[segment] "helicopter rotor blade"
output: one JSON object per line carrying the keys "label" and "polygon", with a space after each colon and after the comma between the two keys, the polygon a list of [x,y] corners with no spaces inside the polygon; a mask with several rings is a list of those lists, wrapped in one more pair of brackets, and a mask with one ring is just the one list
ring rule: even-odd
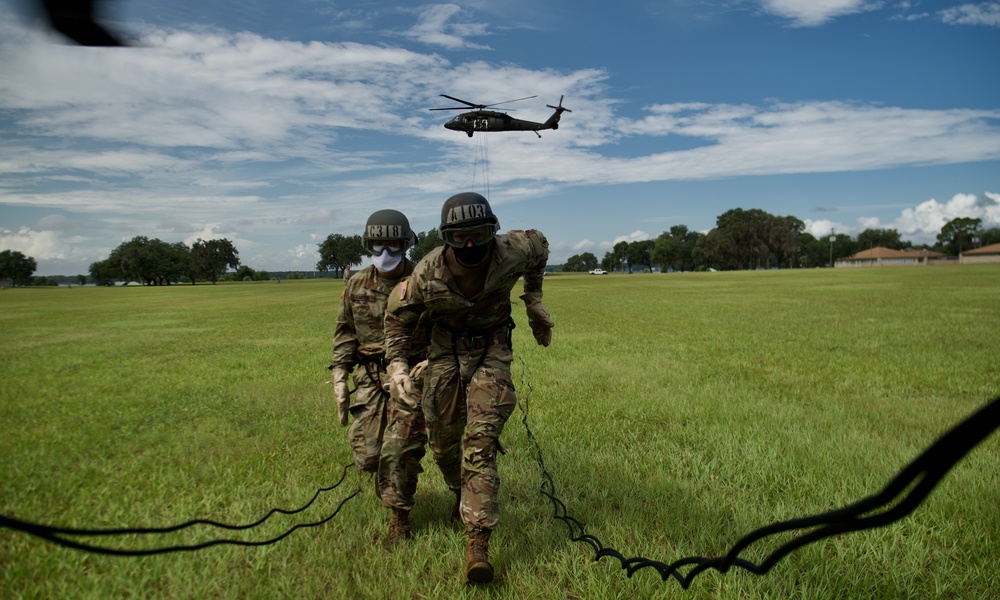
{"label": "helicopter rotor blade", "polygon": [[441,96],[449,99],[466,105],[469,107],[480,109],[486,108],[487,105],[475,104],[458,98],[443,94]]}
{"label": "helicopter rotor blade", "polygon": [[526,97],[513,100],[510,100],[497,103],[489,104],[482,107],[482,108],[486,108],[500,105],[529,99],[538,97],[534,95],[532,96]]}
{"label": "helicopter rotor blade", "polygon": [[[490,104],[477,104],[466,101],[459,98],[444,94],[439,94],[441,96],[465,105],[466,106],[454,107],[431,108],[430,111],[451,110],[467,110],[470,108],[478,110],[483,110],[504,104],[525,100],[538,97],[536,95]],[[508,111],[513,109],[504,109]]]}

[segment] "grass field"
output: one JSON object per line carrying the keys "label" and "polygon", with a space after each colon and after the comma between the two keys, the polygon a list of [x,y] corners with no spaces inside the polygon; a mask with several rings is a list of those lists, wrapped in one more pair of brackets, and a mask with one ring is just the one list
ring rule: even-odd
{"label": "grass field", "polygon": [[[518,300],[514,374],[521,406],[504,431],[502,518],[490,549],[499,580],[479,589],[463,583],[464,531],[448,523],[449,495],[429,457],[417,497],[415,540],[390,552],[382,548],[387,512],[374,497],[370,480],[353,475],[300,515],[275,517],[251,532],[234,533],[202,527],[158,537],[88,538],[93,543],[131,549],[202,542],[220,537],[263,541],[298,523],[323,519],[360,486],[363,490],[325,525],[297,531],[279,543],[262,547],[215,546],[203,550],[136,558],[87,554],[11,530],[0,530],[0,595],[10,598],[637,598],[987,598],[1000,591],[1000,436],[995,434],[969,454],[910,517],[883,529],[839,536],[802,548],[760,578],[740,570],[701,573],[687,590],[647,568],[629,578],[613,558],[595,562],[591,547],[573,542],[539,489],[542,476],[523,423],[525,415],[567,509],[608,547],[662,561],[724,554],[743,534],[770,523],[838,508],[875,493],[939,435],[1000,392],[1000,267],[960,267],[593,276],[556,274],[545,279],[545,301],[557,323],[552,347],[535,346]],[[317,488],[334,483],[351,456],[326,381],[339,280],[157,287],[8,289],[0,292],[0,515],[66,527],[166,526],[196,518],[248,524],[276,507],[291,509],[306,503]],[[744,557],[760,561],[783,540],[748,550]]]}

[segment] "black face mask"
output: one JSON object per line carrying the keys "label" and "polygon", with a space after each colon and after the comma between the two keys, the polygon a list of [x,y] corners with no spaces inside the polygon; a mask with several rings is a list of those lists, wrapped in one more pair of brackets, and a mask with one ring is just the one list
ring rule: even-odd
{"label": "black face mask", "polygon": [[476,246],[470,239],[463,248],[452,247],[456,260],[462,265],[468,267],[473,267],[478,265],[484,259],[490,248],[490,243],[483,244],[482,246]]}

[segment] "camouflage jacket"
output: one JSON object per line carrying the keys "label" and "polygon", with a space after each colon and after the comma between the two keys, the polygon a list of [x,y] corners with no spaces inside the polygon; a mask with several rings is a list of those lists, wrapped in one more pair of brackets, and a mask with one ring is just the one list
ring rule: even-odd
{"label": "camouflage jacket", "polygon": [[410,351],[410,338],[421,316],[435,324],[440,323],[453,330],[490,330],[507,322],[511,310],[510,295],[519,277],[524,277],[524,293],[541,292],[544,268],[548,257],[548,243],[543,234],[535,230],[515,230],[496,236],[483,290],[472,299],[463,295],[445,261],[444,246],[436,248],[426,255],[416,266],[410,278],[401,282],[390,296],[385,317],[386,357],[388,361],[406,357]]}
{"label": "camouflage jacket", "polygon": [[[379,276],[374,266],[370,266],[354,274],[345,284],[340,300],[333,342],[333,358],[332,367],[343,367],[349,370],[359,362],[361,356],[376,358],[384,354],[384,340],[383,317],[390,292],[399,281],[412,273],[414,264],[407,260],[401,279],[388,280]],[[422,325],[413,332],[415,338],[410,345],[408,360],[423,359],[428,344],[429,328]]]}

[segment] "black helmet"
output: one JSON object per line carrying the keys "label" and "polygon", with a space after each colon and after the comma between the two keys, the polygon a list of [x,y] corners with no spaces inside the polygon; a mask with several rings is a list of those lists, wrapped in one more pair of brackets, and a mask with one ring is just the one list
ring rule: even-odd
{"label": "black helmet", "polygon": [[457,232],[467,232],[484,227],[483,235],[471,238],[476,245],[482,245],[491,240],[499,228],[499,221],[492,211],[489,203],[485,197],[477,193],[471,192],[463,192],[450,197],[443,205],[439,231],[443,240],[450,245],[461,247],[464,243],[458,243],[452,235]]}
{"label": "black helmet", "polygon": [[416,237],[410,228],[407,216],[396,210],[387,209],[377,211],[370,216],[366,224],[363,242],[365,250],[373,254],[381,253],[381,247],[377,253],[374,246],[381,245],[379,242],[397,241],[401,243],[401,251],[405,251],[410,246],[416,243]]}

